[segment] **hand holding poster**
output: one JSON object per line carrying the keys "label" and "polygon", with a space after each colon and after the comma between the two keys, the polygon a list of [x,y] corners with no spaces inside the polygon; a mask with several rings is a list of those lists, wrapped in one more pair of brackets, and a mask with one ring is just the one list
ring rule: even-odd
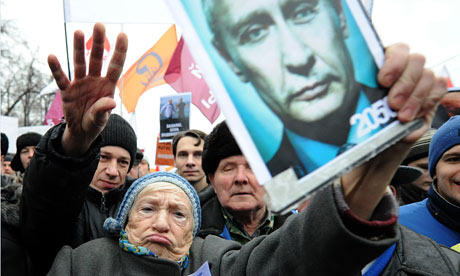
{"label": "hand holding poster", "polygon": [[177,0],[169,2],[172,10],[184,30],[183,34],[192,52],[201,65],[207,82],[215,93],[230,128],[260,182],[264,183],[273,211],[283,211],[300,201],[304,196],[351,169],[390,145],[407,133],[407,127],[395,122],[396,113],[389,108],[386,97],[387,91],[377,85],[376,74],[383,61],[383,50],[359,2],[354,0],[339,2],[320,0],[292,1],[216,1],[200,0],[184,1]]}

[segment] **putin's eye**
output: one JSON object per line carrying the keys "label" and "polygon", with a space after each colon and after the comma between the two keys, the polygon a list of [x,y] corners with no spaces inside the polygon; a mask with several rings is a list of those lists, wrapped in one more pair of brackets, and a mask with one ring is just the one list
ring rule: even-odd
{"label": "putin's eye", "polygon": [[308,3],[301,3],[294,9],[291,18],[293,22],[297,24],[301,24],[309,22],[316,14],[317,10],[316,6],[312,5]]}
{"label": "putin's eye", "polygon": [[243,44],[252,43],[257,42],[266,36],[269,30],[268,31],[268,26],[261,24],[254,24],[247,27],[240,37],[240,43]]}

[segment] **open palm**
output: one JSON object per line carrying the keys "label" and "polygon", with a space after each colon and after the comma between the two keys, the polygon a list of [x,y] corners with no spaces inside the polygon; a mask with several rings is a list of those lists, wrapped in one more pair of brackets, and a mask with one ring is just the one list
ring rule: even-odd
{"label": "open palm", "polygon": [[80,31],[76,31],[74,35],[74,65],[75,79],[71,82],[63,71],[59,62],[53,54],[48,57],[48,63],[54,77],[58,86],[62,92],[63,111],[67,124],[63,139],[63,147],[67,154],[83,154],[104,128],[111,111],[115,106],[115,102],[113,98],[116,83],[122,71],[126,55],[128,42],[126,35],[122,33],[118,36],[114,53],[111,60],[105,77],[101,77],[105,36],[105,28],[103,24],[99,23],[94,25],[93,36],[93,44],[87,73],[84,51],[84,34]]}

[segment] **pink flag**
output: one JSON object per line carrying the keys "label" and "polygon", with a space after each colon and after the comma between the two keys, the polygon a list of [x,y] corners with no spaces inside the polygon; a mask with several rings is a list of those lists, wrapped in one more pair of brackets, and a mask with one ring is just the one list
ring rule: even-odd
{"label": "pink flag", "polygon": [[183,38],[181,38],[177,46],[164,77],[167,83],[171,85],[176,91],[180,93],[191,92],[192,96],[192,102],[203,114],[212,124],[220,116],[220,110],[214,97],[212,92],[207,85],[203,77],[199,67],[195,62],[187,47],[184,42]]}
{"label": "pink flag", "polygon": [[439,75],[447,78],[448,84],[448,88],[450,88],[454,87],[454,85],[451,78],[446,66],[444,65],[441,70],[439,74]]}
{"label": "pink flag", "polygon": [[53,126],[59,124],[59,123],[64,121],[64,116],[62,106],[61,92],[62,91],[58,90],[53,101],[50,106],[50,107],[45,116],[45,120],[44,124],[46,125]]}

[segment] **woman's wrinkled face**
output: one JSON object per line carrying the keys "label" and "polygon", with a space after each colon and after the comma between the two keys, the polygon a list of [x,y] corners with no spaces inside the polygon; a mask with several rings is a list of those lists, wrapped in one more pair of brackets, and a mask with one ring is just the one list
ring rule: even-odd
{"label": "woman's wrinkled face", "polygon": [[158,256],[162,258],[178,261],[188,252],[193,240],[193,218],[190,200],[182,190],[173,184],[167,183],[160,188],[151,188],[158,186],[159,182],[149,185],[140,192],[130,212],[128,222],[125,229],[128,236],[128,241],[134,245],[148,248]]}

